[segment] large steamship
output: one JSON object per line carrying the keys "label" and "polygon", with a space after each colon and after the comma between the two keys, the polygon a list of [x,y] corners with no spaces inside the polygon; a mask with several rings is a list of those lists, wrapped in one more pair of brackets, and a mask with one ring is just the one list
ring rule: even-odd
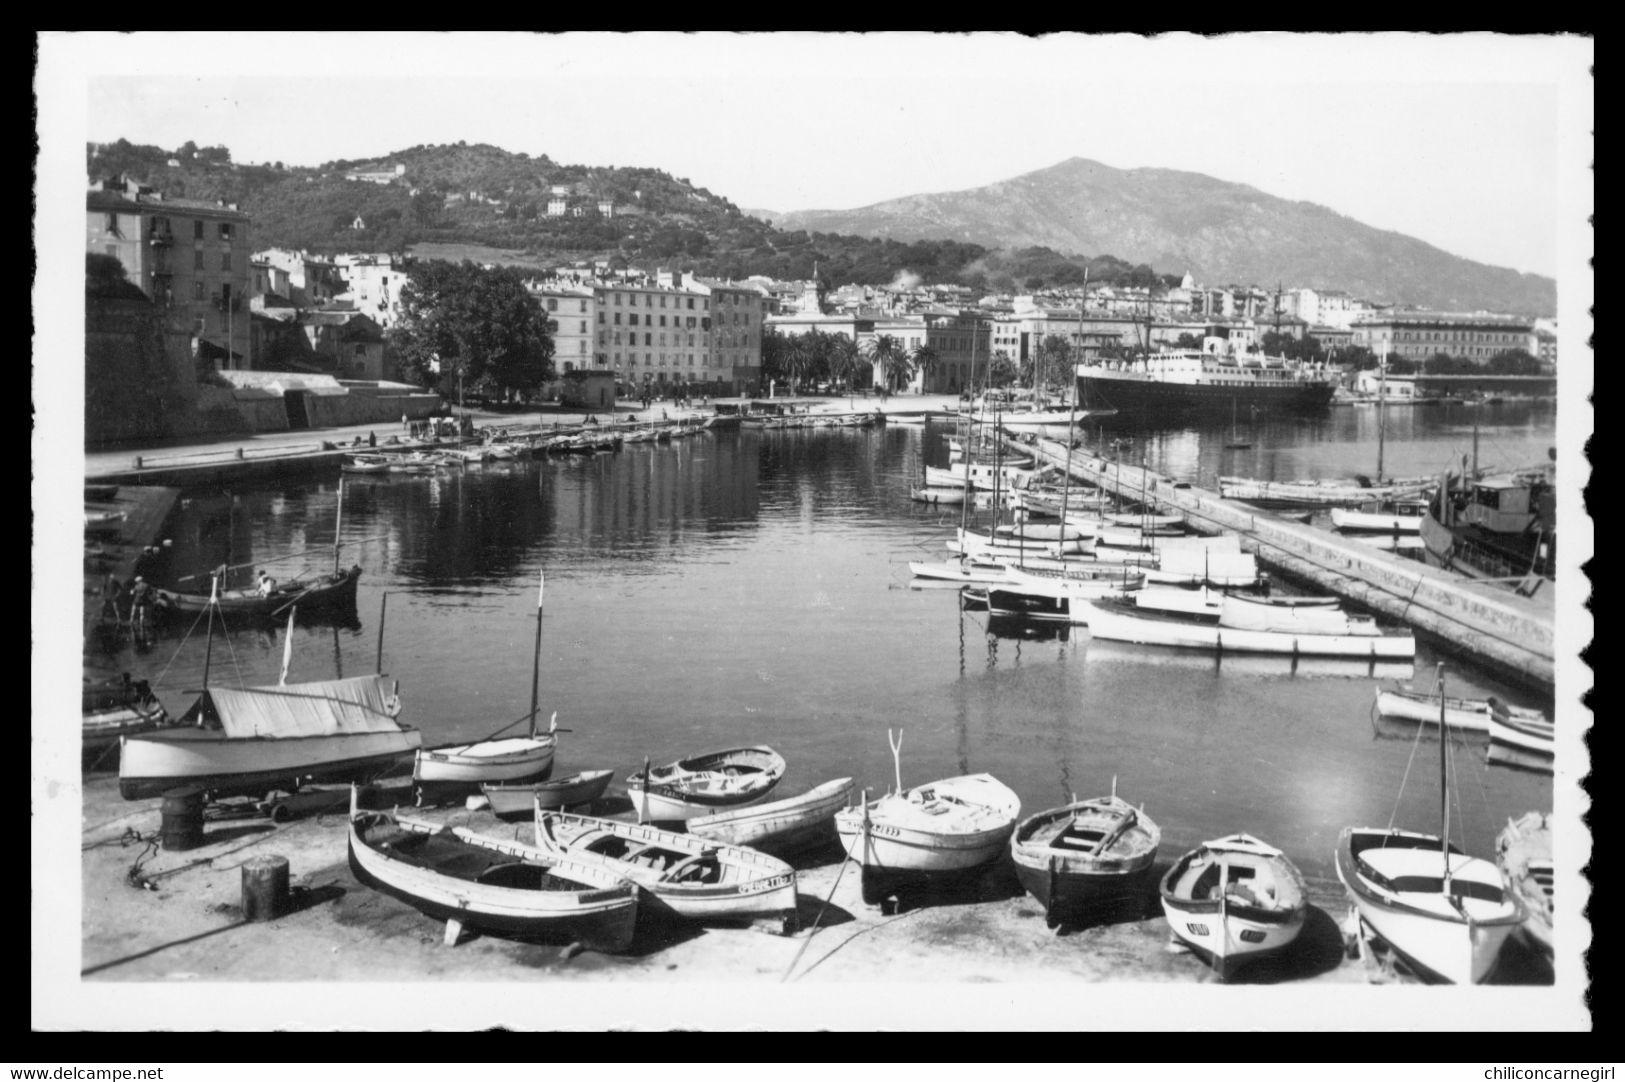
{"label": "large steamship", "polygon": [[1076,374],[1079,402],[1087,408],[1114,409],[1125,415],[1206,412],[1233,415],[1238,411],[1248,415],[1319,410],[1328,407],[1337,383],[1335,369],[1319,364],[1308,364],[1236,348],[1237,342],[1209,336],[1202,349],[1157,352],[1136,360],[1078,365]]}

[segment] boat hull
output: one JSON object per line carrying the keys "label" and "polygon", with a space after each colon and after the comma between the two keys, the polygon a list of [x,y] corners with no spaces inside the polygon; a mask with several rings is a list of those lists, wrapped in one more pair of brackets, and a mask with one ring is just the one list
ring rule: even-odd
{"label": "boat hull", "polygon": [[1021,885],[1044,906],[1050,926],[1085,920],[1131,903],[1144,895],[1161,840],[1160,827],[1126,802],[1114,796],[1078,802],[1042,811],[1021,822],[1013,833],[1009,851]]}
{"label": "boat hull", "polygon": [[484,782],[543,781],[551,774],[557,742],[551,736],[494,741],[483,744],[460,745],[417,750],[414,767],[414,780],[420,784],[474,786]]}
{"label": "boat hull", "polygon": [[835,814],[849,804],[854,784],[852,778],[841,778],[826,783],[798,796],[755,806],[687,820],[687,831],[693,835],[730,845],[745,846],[778,853],[791,852],[836,840]]}
{"label": "boat hull", "polygon": [[1287,384],[1282,386],[1213,386],[1138,378],[1102,373],[1080,373],[1077,378],[1080,400],[1092,404],[1109,405],[1125,416],[1202,413],[1231,416],[1236,408],[1264,413],[1317,412],[1329,407],[1334,389],[1330,383]]}
{"label": "boat hull", "polygon": [[[1438,838],[1406,832],[1367,828],[1349,828],[1342,831],[1336,855],[1337,874],[1348,892],[1362,921],[1424,980],[1458,984],[1482,983],[1492,975],[1507,936],[1525,919],[1522,903],[1501,904],[1470,919],[1439,906],[1423,905],[1439,896],[1413,895],[1414,901],[1380,889],[1362,869],[1358,852],[1379,847],[1382,839],[1395,839],[1412,850],[1426,845],[1442,870],[1441,844]],[[1458,876],[1473,874],[1481,864],[1497,882],[1501,875],[1493,865],[1452,852],[1452,862]]]}
{"label": "boat hull", "polygon": [[189,727],[121,738],[120,793],[126,800],[159,797],[167,790],[183,786],[200,786],[219,795],[258,795],[277,789],[293,789],[308,782],[366,780],[408,758],[422,743],[418,730],[404,727],[398,731],[298,737],[227,738],[213,732]]}
{"label": "boat hull", "polygon": [[1162,908],[1172,934],[1206,961],[1221,980],[1227,980],[1242,965],[1285,952],[1297,939],[1307,918],[1307,888],[1300,872],[1285,855],[1246,835],[1236,835],[1200,846],[1177,860],[1164,877],[1160,889]]}
{"label": "boat hull", "polygon": [[[296,607],[302,612],[354,609],[361,568],[356,566],[335,576],[329,576],[318,585],[307,588],[284,587],[268,597],[262,597],[257,592],[240,590],[222,591],[218,599],[218,610],[226,616],[253,617],[271,617],[285,614],[291,608]],[[209,609],[212,600],[208,595],[192,595],[160,590],[158,594],[158,610],[184,616],[201,614]]]}
{"label": "boat hull", "polygon": [[[876,893],[888,884],[902,879],[966,873],[999,858],[1014,829],[1020,802],[1014,793],[989,775],[972,775],[923,785],[902,795],[893,794],[836,813],[836,829],[848,857],[861,863],[865,901],[877,901]],[[950,814],[934,819],[927,810],[940,795],[951,800]]]}
{"label": "boat hull", "polygon": [[[368,822],[364,813],[353,818],[349,843],[349,868],[361,883],[397,898],[428,916],[502,934],[526,937],[568,937],[600,951],[619,952],[630,947],[635,930],[639,896],[631,883],[574,890],[527,890],[496,882],[468,881],[405,862],[367,844],[359,835],[356,821]],[[553,859],[529,847],[490,839],[500,852],[514,857],[494,877],[514,877],[539,873],[513,870],[517,867],[543,869],[568,877],[572,872],[605,881],[599,872]]]}
{"label": "boat hull", "polygon": [[787,767],[781,755],[766,746],[736,749],[696,756],[626,778],[628,793],[640,821],[677,822],[756,804],[766,799],[782,778]]}
{"label": "boat hull", "polygon": [[[735,923],[776,916],[792,923],[796,909],[796,872],[784,861],[749,848],[716,844],[708,840],[637,824],[543,811],[536,818],[537,847],[585,863],[593,863],[638,885],[646,911],[701,923]],[[710,879],[685,879],[681,870],[684,865],[696,866],[709,858],[718,874]],[[660,858],[675,854],[678,863],[667,865]],[[626,852],[635,859],[618,859],[619,852]]]}
{"label": "boat hull", "polygon": [[598,770],[578,773],[565,778],[528,784],[482,783],[481,788],[491,805],[493,813],[502,817],[534,814],[534,808],[539,805],[544,808],[566,808],[593,802],[603,794],[613,776],[613,770]]}
{"label": "boat hull", "polygon": [[1415,638],[1411,635],[1326,635],[1238,629],[1176,620],[1151,619],[1112,611],[1105,603],[1083,602],[1091,607],[1087,622],[1093,637],[1144,644],[1211,650],[1218,653],[1256,653],[1298,657],[1340,657],[1394,660],[1415,658]]}

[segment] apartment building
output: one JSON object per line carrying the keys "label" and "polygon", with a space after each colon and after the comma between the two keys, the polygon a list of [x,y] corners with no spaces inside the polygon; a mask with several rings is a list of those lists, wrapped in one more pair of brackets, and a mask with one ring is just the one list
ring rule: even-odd
{"label": "apartment building", "polygon": [[749,284],[698,277],[686,272],[681,279],[682,291],[710,297],[713,322],[708,374],[701,379],[728,384],[732,392],[739,393],[760,382],[762,362],[762,336],[767,315],[766,299],[762,291]]}
{"label": "apartment building", "polygon": [[562,283],[532,284],[528,289],[546,311],[554,345],[554,368],[557,373],[594,370],[601,367],[595,356],[596,324],[596,302],[594,289],[589,286]]}
{"label": "apartment building", "polygon": [[1534,333],[1533,321],[1519,317],[1481,312],[1449,312],[1410,310],[1368,316],[1353,323],[1353,342],[1381,356],[1393,353],[1410,360],[1424,361],[1438,354],[1484,363],[1497,354],[1510,350],[1522,349],[1538,356],[1539,343]]}
{"label": "apartment building", "polygon": [[92,183],[87,194],[87,251],[116,257],[125,268],[127,279],[146,294],[171,322],[191,332],[193,355],[217,368],[250,368],[248,299],[252,279],[249,217],[230,204],[167,198],[159,191],[120,176]]}
{"label": "apartment building", "polygon": [[711,359],[712,297],[695,292],[628,280],[616,282],[597,281],[593,287],[596,367],[613,371],[623,383],[641,386],[731,380],[731,373],[725,376]]}
{"label": "apartment building", "polygon": [[340,254],[332,261],[344,282],[344,288],[334,299],[346,301],[386,330],[398,322],[401,314],[400,295],[408,277],[403,268],[394,264],[389,254]]}

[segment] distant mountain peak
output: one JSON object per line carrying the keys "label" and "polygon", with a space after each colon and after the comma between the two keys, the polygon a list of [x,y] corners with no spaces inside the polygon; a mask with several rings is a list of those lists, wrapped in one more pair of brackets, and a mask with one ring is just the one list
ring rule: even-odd
{"label": "distant mountain peak", "polygon": [[1246,184],[1220,180],[1204,174],[1158,167],[1123,169],[1077,155],[1050,166],[981,187],[952,192],[912,195],[850,210],[791,211],[773,219],[780,228],[880,237],[904,242],[936,239],[968,242],[994,249],[1048,248],[1058,252],[1109,255],[1167,273],[1188,270],[1200,284],[1286,285],[1341,290],[1377,302],[1455,309],[1489,309],[1535,315],[1555,312],[1555,280],[1476,263],[1399,233],[1370,227],[1318,204],[1283,199]]}

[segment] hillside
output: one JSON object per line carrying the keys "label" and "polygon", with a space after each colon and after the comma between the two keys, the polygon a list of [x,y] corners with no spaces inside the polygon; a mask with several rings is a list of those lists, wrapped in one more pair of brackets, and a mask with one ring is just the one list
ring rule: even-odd
{"label": "hillside", "polygon": [[1482,308],[1535,315],[1555,313],[1556,281],[1463,259],[1403,234],[1375,229],[1316,204],[1280,199],[1251,187],[1188,172],[1149,168],[1121,170],[1080,158],[977,189],[906,197],[851,210],[792,211],[774,219],[780,228],[822,230],[899,239],[945,238],[993,249],[1042,246],[1064,253],[1108,251],[1131,262],[1149,264],[1166,273],[1190,272],[1202,284],[1285,285],[1340,289],[1376,301],[1452,309]]}

